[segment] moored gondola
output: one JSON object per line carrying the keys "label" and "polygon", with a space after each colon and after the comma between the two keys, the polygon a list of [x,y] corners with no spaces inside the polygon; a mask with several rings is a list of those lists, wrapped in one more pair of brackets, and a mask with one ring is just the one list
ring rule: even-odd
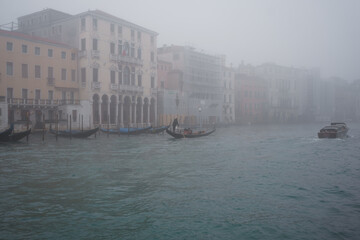
{"label": "moored gondola", "polygon": [[168,127],[169,129],[170,125],[166,126],[162,126],[153,128],[150,128],[150,129],[146,131],[146,133],[153,134],[158,134],[164,132]]}
{"label": "moored gondola", "polygon": [[26,137],[31,133],[31,129],[30,129],[23,131],[19,132],[15,132],[11,134],[6,137],[1,138],[0,141],[0,142],[4,143],[5,142],[16,142]]}
{"label": "moored gondola", "polygon": [[60,137],[73,138],[87,138],[96,133],[99,129],[99,127],[98,127],[88,130],[68,130],[57,131],[52,129],[50,129],[50,133],[55,134],[56,134]]}
{"label": "moored gondola", "polygon": [[9,128],[1,132],[0,133],[0,141],[5,141],[9,138],[8,137],[12,132],[14,128],[12,124]]}
{"label": "moored gondola", "polygon": [[150,127],[142,128],[127,128],[111,129],[101,128],[101,131],[105,133],[115,134],[126,135],[136,135],[141,134],[146,132],[153,127],[151,127],[150,125]]}

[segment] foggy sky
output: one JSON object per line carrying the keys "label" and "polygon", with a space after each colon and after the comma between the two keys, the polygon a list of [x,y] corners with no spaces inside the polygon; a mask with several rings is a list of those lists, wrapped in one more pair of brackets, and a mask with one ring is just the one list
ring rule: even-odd
{"label": "foggy sky", "polygon": [[76,1],[64,0],[60,1],[44,0],[0,0],[0,24],[16,21],[17,17],[39,11],[48,7],[71,14],[76,14],[89,10],[99,9],[159,33],[158,40],[159,47],[165,44],[189,45],[210,54],[226,54],[228,67],[231,63],[234,67],[242,62],[255,65],[270,62],[285,66],[290,66],[302,68],[320,68],[323,77],[337,76],[349,80],[360,79],[360,1],[356,0],[225,0],[183,0],[179,1],[165,0],[82,0]]}

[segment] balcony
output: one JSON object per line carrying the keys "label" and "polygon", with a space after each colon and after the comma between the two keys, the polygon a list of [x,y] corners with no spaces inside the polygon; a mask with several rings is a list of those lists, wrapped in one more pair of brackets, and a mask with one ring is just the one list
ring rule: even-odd
{"label": "balcony", "polygon": [[51,77],[49,77],[48,76],[47,81],[48,86],[55,86],[55,78]]}
{"label": "balcony", "polygon": [[114,54],[110,53],[109,58],[111,61],[115,61],[116,62],[118,58],[116,54]]}
{"label": "balcony", "polygon": [[37,99],[11,98],[7,98],[7,102],[11,108],[11,106],[22,107],[56,107],[62,105],[78,105],[80,104],[80,100],[70,99],[61,100],[43,99]]}
{"label": "balcony", "polygon": [[99,82],[92,82],[92,85],[91,86],[93,90],[97,89],[101,89],[101,83]]}
{"label": "balcony", "polygon": [[132,85],[119,85],[119,90],[123,92],[128,92],[139,93],[143,93],[143,87]]}
{"label": "balcony", "polygon": [[92,50],[91,53],[91,57],[94,58],[99,58],[100,56],[100,52],[97,50]]}
{"label": "balcony", "polygon": [[81,50],[83,51],[79,51],[78,56],[80,58],[87,57],[87,51],[85,50]]}
{"label": "balcony", "polygon": [[118,60],[119,62],[128,63],[135,64],[141,66],[143,65],[143,60],[141,59],[136,58],[127,56],[118,55]]}
{"label": "balcony", "polygon": [[110,84],[110,90],[114,90],[117,91],[119,86],[118,84]]}
{"label": "balcony", "polygon": [[81,82],[81,87],[84,88],[86,87],[86,82]]}

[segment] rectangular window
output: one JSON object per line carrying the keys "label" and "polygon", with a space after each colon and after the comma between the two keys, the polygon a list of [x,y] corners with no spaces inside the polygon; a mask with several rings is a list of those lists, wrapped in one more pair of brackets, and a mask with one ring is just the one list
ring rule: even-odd
{"label": "rectangular window", "polygon": [[76,56],[75,53],[71,53],[71,60],[75,60]]}
{"label": "rectangular window", "polygon": [[81,68],[81,82],[86,82],[86,68]]}
{"label": "rectangular window", "polygon": [[153,56],[155,56],[153,51],[152,53],[151,51],[151,62],[154,62],[155,61],[155,57]]}
{"label": "rectangular window", "polygon": [[66,69],[61,69],[61,80],[66,80]]}
{"label": "rectangular window", "polygon": [[13,43],[11,42],[7,42],[6,49],[7,47],[7,51],[13,51]]}
{"label": "rectangular window", "polygon": [[48,67],[48,78],[51,78],[52,80],[53,76],[53,67]]}
{"label": "rectangular window", "polygon": [[137,40],[140,41],[141,41],[141,32],[138,32],[137,35]]}
{"label": "rectangular window", "polygon": [[26,64],[22,64],[22,78],[28,78],[28,65]]}
{"label": "rectangular window", "polygon": [[122,55],[122,42],[120,39],[118,42],[118,55]]}
{"label": "rectangular window", "polygon": [[66,101],[66,91],[62,91],[62,101],[65,105]]}
{"label": "rectangular window", "polygon": [[154,42],[154,36],[151,36],[151,43],[153,46]]}
{"label": "rectangular window", "polygon": [[[73,104],[74,104],[74,92],[71,91],[70,94],[70,103]],[[76,114],[77,116],[76,112],[74,116],[73,114],[73,118],[76,119]]]}
{"label": "rectangular window", "polygon": [[135,44],[132,43],[131,46],[130,53],[131,57],[135,57]]}
{"label": "rectangular window", "polygon": [[153,77],[151,77],[151,88],[155,88],[155,78]]}
{"label": "rectangular window", "polygon": [[28,90],[26,89],[22,89],[22,97],[23,99],[27,99],[28,97]]}
{"label": "rectangular window", "polygon": [[84,38],[82,39],[81,40],[81,51],[85,51],[86,49],[86,39]]}
{"label": "rectangular window", "polygon": [[34,54],[39,56],[40,54],[40,47],[35,47],[34,53],[36,53]]}
{"label": "rectangular window", "polygon": [[53,50],[52,49],[48,49],[48,57],[53,57]]}
{"label": "rectangular window", "polygon": [[141,88],[142,84],[142,76],[140,75],[138,75],[138,86],[140,86]]}
{"label": "rectangular window", "polygon": [[22,45],[22,53],[27,53],[27,45]]}
{"label": "rectangular window", "polygon": [[98,69],[97,68],[93,68],[93,82],[98,82]]}
{"label": "rectangular window", "polygon": [[[41,93],[40,89],[36,89],[35,92],[35,100],[40,100],[41,98]],[[37,102],[38,104],[38,101]]]}
{"label": "rectangular window", "polygon": [[81,18],[81,31],[85,31],[86,27],[86,19],[85,18]]}
{"label": "rectangular window", "polygon": [[40,65],[35,65],[35,78],[41,78],[41,70]]}
{"label": "rectangular window", "polygon": [[7,97],[8,99],[12,99],[13,97],[13,88],[7,88]]}
{"label": "rectangular window", "polygon": [[134,30],[132,28],[131,30],[131,39],[134,40],[135,36]]}
{"label": "rectangular window", "polygon": [[66,52],[64,51],[61,52],[61,57],[62,59],[66,59]]}
{"label": "rectangular window", "polygon": [[115,84],[115,71],[111,71],[110,78],[112,84]]}
{"label": "rectangular window", "polygon": [[121,84],[122,84],[122,65],[119,64],[118,67],[119,72],[118,75],[118,83]]}
{"label": "rectangular window", "polygon": [[110,32],[113,34],[115,31],[115,25],[114,24],[110,24]]}
{"label": "rectangular window", "polygon": [[118,26],[118,34],[122,34],[122,26]]}
{"label": "rectangular window", "polygon": [[6,69],[7,75],[12,76],[13,74],[13,63],[11,62],[7,62],[6,65]]}
{"label": "rectangular window", "polygon": [[110,52],[111,54],[115,54],[115,43],[110,43]]}
{"label": "rectangular window", "polygon": [[131,67],[131,85],[135,85],[135,67]]}
{"label": "rectangular window", "polygon": [[97,23],[97,19],[93,19],[93,30],[97,30],[97,25],[98,27]]}
{"label": "rectangular window", "polygon": [[76,80],[76,71],[77,70],[73,69],[71,71],[71,81],[75,82]]}
{"label": "rectangular window", "polygon": [[50,90],[48,92],[48,98],[49,100],[53,100],[53,92],[54,91]]}
{"label": "rectangular window", "polygon": [[98,40],[94,38],[93,41],[93,50],[98,50]]}

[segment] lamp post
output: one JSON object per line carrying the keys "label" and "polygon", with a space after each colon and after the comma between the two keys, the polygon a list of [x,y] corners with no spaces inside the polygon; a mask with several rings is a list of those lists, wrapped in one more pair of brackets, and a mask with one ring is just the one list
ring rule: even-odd
{"label": "lamp post", "polygon": [[201,113],[202,109],[200,105],[198,108],[199,114],[199,120],[200,130],[202,126],[201,125],[201,121],[200,116],[201,118]]}

